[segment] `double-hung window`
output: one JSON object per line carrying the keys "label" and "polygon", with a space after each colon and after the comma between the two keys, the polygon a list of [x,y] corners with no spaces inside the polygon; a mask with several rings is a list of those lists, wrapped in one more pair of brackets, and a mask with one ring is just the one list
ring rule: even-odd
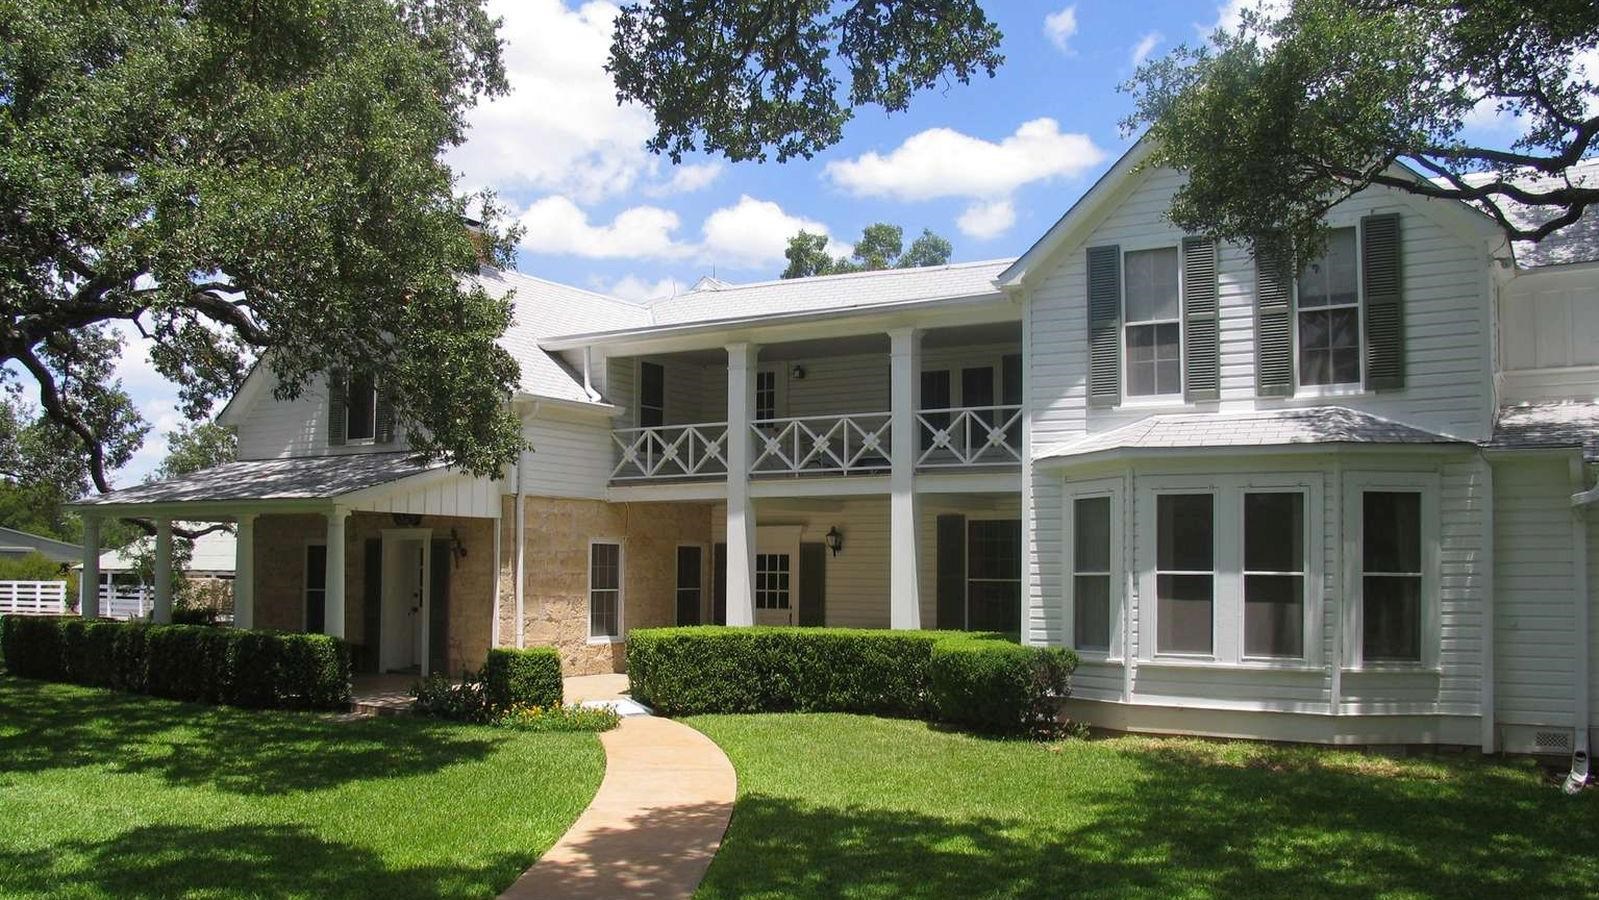
{"label": "double-hung window", "polygon": [[1156,579],[1157,623],[1156,652],[1164,654],[1209,655],[1213,652],[1216,568],[1215,537],[1215,496],[1210,493],[1172,493],[1158,495],[1156,499]]}
{"label": "double-hung window", "polygon": [[1020,631],[1021,579],[1021,528],[1019,519],[970,519],[967,524],[967,606],[966,625],[969,630],[1015,633]]}
{"label": "double-hung window", "polygon": [[326,600],[327,553],[325,544],[310,544],[306,546],[304,577],[305,592],[304,601],[304,628],[307,633],[326,633],[326,620],[325,616]]}
{"label": "double-hung window", "polygon": [[1304,265],[1297,282],[1297,322],[1300,386],[1352,384],[1361,382],[1361,313],[1357,229],[1348,227],[1333,230],[1329,235],[1324,255]]}
{"label": "double-hung window", "polygon": [[760,421],[775,419],[778,415],[778,372],[774,369],[761,369],[756,371],[755,382],[755,420]]}
{"label": "double-hung window", "polygon": [[1127,394],[1132,397],[1182,394],[1183,389],[1181,351],[1181,312],[1179,270],[1179,252],[1176,246],[1128,252],[1124,255],[1125,299],[1125,341]]}
{"label": "double-hung window", "polygon": [[1115,615],[1115,587],[1119,578],[1115,534],[1118,519],[1114,494],[1107,491],[1074,495],[1069,509],[1072,609],[1074,649],[1109,654],[1113,644],[1112,634]]}
{"label": "double-hung window", "polygon": [[621,544],[597,541],[590,544],[591,560],[589,587],[590,600],[589,633],[590,639],[607,640],[621,636]]}
{"label": "double-hung window", "polygon": [[1243,496],[1243,546],[1244,656],[1251,658],[1300,658],[1304,657],[1306,564],[1305,493],[1296,491],[1245,492]]}
{"label": "double-hung window", "polygon": [[665,371],[661,364],[649,362],[639,362],[639,402],[638,423],[640,427],[657,427],[665,424]]}
{"label": "double-hung window", "polygon": [[345,441],[371,441],[376,438],[377,422],[377,390],[375,378],[369,373],[357,373],[349,376],[345,412],[346,416]]}
{"label": "double-hung window", "polygon": [[1423,517],[1420,491],[1367,490],[1362,493],[1361,516],[1361,646],[1363,663],[1418,663],[1422,662],[1423,608]]}

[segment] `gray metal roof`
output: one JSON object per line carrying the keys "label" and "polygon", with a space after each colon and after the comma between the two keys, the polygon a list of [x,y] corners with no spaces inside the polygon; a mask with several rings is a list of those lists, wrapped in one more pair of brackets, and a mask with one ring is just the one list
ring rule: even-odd
{"label": "gray metal roof", "polygon": [[0,527],[0,556],[24,556],[34,552],[38,552],[50,559],[60,562],[76,560],[83,554],[81,546],[49,537],[7,527]]}
{"label": "gray metal roof", "polygon": [[74,505],[87,508],[100,506],[217,501],[310,500],[332,498],[440,468],[442,463],[421,460],[406,452],[383,452],[231,462],[175,479],[150,483],[84,498]]}
{"label": "gray metal roof", "polygon": [[1599,402],[1546,402],[1520,404],[1502,407],[1498,410],[1493,434],[1487,446],[1497,449],[1541,449],[1582,448],[1586,461],[1599,463]]}
{"label": "gray metal roof", "polygon": [[[1589,208],[1579,220],[1554,232],[1539,242],[1517,241],[1514,245],[1517,264],[1523,268],[1537,268],[1546,266],[1599,261],[1599,209]],[[1581,161],[1567,169],[1562,177],[1548,176],[1516,179],[1517,184],[1530,189],[1547,189],[1569,182],[1575,185],[1599,186],[1599,156]],[[1561,210],[1548,207],[1530,207],[1507,200],[1501,203],[1511,223],[1523,228],[1537,227],[1555,217]],[[1474,175],[1466,177],[1467,183],[1481,183],[1490,179],[1492,175]]]}
{"label": "gray metal roof", "polygon": [[1115,450],[1214,449],[1219,448],[1270,447],[1300,444],[1459,444],[1463,441],[1348,408],[1328,406],[1229,414],[1182,414],[1154,415],[1128,425],[1089,436],[1046,452],[1041,458],[1067,458]]}

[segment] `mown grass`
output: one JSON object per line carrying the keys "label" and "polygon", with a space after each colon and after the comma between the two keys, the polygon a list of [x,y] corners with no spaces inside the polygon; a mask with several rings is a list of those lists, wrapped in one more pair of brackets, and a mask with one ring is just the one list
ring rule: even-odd
{"label": "mown grass", "polygon": [[1599,796],[1568,798],[1529,762],[1486,760],[1470,755],[1392,759],[1350,751],[1172,739],[1126,738],[1046,744],[990,740],[935,729],[923,722],[831,714],[700,716],[686,720],[725,748],[738,773],[739,797],[728,834],[699,892],[702,897],[1428,897],[1593,896],[1599,885]]}
{"label": "mown grass", "polygon": [[594,734],[538,734],[409,718],[346,720],[323,714],[249,711],[184,704],[79,687],[0,677],[0,895],[70,897],[491,897],[508,885],[568,828],[596,791],[604,769],[604,754]]}

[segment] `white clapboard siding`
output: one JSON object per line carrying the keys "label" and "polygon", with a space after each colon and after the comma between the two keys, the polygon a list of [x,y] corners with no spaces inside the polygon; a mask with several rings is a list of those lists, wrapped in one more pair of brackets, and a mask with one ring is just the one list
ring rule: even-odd
{"label": "white clapboard siding", "polygon": [[406,446],[403,434],[397,432],[393,442],[382,444],[368,442],[331,446],[327,444],[328,402],[326,378],[319,376],[309,381],[301,395],[294,400],[280,401],[272,396],[270,389],[264,390],[238,427],[238,457],[244,460],[268,459],[337,454],[351,454],[403,450]]}
{"label": "white clapboard siding", "polygon": [[1568,463],[1564,460],[1523,459],[1494,465],[1495,569],[1495,692],[1497,717],[1502,724],[1571,726],[1575,657],[1582,644],[1573,629],[1573,550]]}
{"label": "white clapboard siding", "polygon": [[35,615],[39,616],[64,615],[66,610],[66,581],[0,581],[0,615]]}
{"label": "white clapboard siding", "polygon": [[522,475],[524,492],[533,496],[603,499],[614,464],[616,453],[608,422],[602,418],[568,419],[539,414],[527,420],[524,426],[524,435],[534,449],[524,457],[527,469]]}
{"label": "white clapboard siding", "polygon": [[1575,399],[1591,400],[1599,395],[1599,281],[1592,272],[1555,268],[1520,272],[1501,290],[1499,305],[1499,349],[1502,372],[1502,399],[1509,402]]}

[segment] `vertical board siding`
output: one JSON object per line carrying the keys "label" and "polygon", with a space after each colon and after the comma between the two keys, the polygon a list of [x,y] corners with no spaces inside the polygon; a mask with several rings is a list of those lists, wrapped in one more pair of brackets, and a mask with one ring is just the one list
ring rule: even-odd
{"label": "vertical board siding", "polygon": [[1549,269],[1519,272],[1501,291],[1499,305],[1499,353],[1504,401],[1591,400],[1599,393],[1599,282],[1591,272]]}
{"label": "vertical board siding", "polygon": [[1573,631],[1573,558],[1569,476],[1566,460],[1512,460],[1494,465],[1495,550],[1495,707],[1501,725],[1571,726],[1575,656],[1581,647]]}

